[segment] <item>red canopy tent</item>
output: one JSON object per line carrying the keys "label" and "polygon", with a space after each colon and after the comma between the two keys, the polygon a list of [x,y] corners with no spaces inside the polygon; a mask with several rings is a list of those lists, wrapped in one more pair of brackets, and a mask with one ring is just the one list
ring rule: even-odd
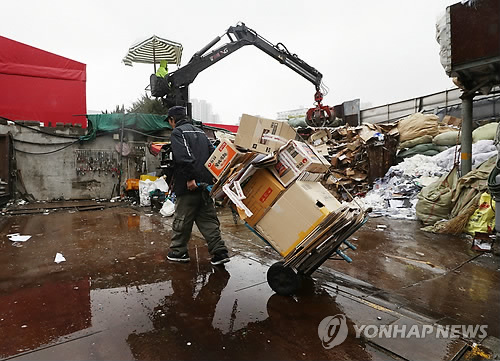
{"label": "red canopy tent", "polygon": [[43,122],[47,126],[56,126],[56,123],[79,123],[83,128],[87,126],[86,116],[73,116],[86,114],[86,65],[58,55],[0,36],[0,116],[13,120],[30,120]]}
{"label": "red canopy tent", "polygon": [[214,127],[225,129],[234,133],[237,133],[239,126],[237,125],[233,125],[214,123],[203,123],[204,125]]}

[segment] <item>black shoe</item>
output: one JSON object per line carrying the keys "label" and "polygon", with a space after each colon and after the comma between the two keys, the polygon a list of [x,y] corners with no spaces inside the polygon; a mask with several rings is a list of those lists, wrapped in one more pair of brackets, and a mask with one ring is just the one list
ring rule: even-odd
{"label": "black shoe", "polygon": [[180,254],[180,255],[172,251],[170,251],[167,256],[167,259],[171,261],[178,262],[189,262],[190,260],[188,253]]}
{"label": "black shoe", "polygon": [[226,263],[230,261],[230,259],[227,252],[217,252],[219,253],[215,253],[211,260],[211,264],[214,265],[220,265]]}

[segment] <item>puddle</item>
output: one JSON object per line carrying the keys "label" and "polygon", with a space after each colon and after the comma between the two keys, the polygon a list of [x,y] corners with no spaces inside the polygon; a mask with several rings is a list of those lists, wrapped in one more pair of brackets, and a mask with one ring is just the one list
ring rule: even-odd
{"label": "puddle", "polygon": [[[147,216],[137,210],[120,208],[98,211],[7,217],[0,230],[0,334],[10,336],[0,339],[0,358],[35,359],[291,359],[361,359],[384,358],[380,351],[355,338],[354,325],[365,322],[392,322],[394,316],[385,311],[354,300],[383,289],[387,291],[410,282],[419,280],[453,266],[455,261],[444,264],[439,253],[426,251],[432,257],[429,264],[403,258],[404,252],[395,240],[395,247],[383,247],[385,252],[398,255],[387,262],[377,244],[368,242],[364,247],[361,233],[353,264],[335,262],[333,266],[343,275],[321,269],[316,274],[317,282],[307,282],[296,297],[282,297],[274,294],[267,284],[266,275],[269,266],[280,257],[240,225],[224,224],[222,228],[233,256],[224,269],[211,267],[205,241],[194,235],[189,244],[192,261],[187,264],[166,263],[170,231],[169,220],[155,214]],[[344,314],[349,332],[346,341],[330,350],[324,349],[318,334],[318,326],[325,317]],[[493,301],[498,292],[481,293],[484,285],[477,280],[455,293],[477,297],[473,301]],[[29,234],[33,237],[20,248],[12,247],[5,235],[12,233]],[[55,252],[61,252],[67,261],[58,265],[54,263]],[[418,293],[412,300],[426,296]],[[426,290],[424,294],[432,295],[432,290]],[[233,219],[225,215],[226,223]],[[458,279],[448,285],[458,284]]]}

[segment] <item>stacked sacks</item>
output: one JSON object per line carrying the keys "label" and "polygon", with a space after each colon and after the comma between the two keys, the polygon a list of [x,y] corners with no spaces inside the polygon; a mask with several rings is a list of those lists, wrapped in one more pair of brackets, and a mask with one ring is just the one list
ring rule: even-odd
{"label": "stacked sacks", "polygon": [[422,189],[418,197],[417,210],[417,217],[427,226],[422,230],[438,233],[448,233],[459,234],[465,231],[469,220],[479,206],[481,196],[487,189],[487,180],[490,173],[496,163],[496,158],[492,157],[482,164],[476,169],[457,180],[456,177],[456,167],[449,173],[445,175],[436,182]]}
{"label": "stacked sacks", "polygon": [[[398,129],[400,133],[400,142],[398,156],[399,160],[411,157],[417,154],[429,156],[433,156],[451,147],[461,144],[461,133],[458,127],[461,126],[461,120],[457,118],[446,116],[440,124],[439,119],[436,115],[425,115],[417,113],[401,120],[398,125]],[[486,140],[491,140],[495,139],[498,123],[494,122],[482,126],[473,131],[472,136],[473,140],[473,144]]]}
{"label": "stacked sacks", "polygon": [[431,156],[438,154],[455,145],[460,144],[460,132],[458,127],[461,125],[461,119],[449,116],[445,116],[442,122],[439,122],[439,118],[435,115],[429,114],[425,115],[420,113],[416,113],[401,120],[398,125],[398,129],[401,133],[398,157],[400,159],[405,159],[418,154],[422,155]]}
{"label": "stacked sacks", "polygon": [[439,117],[432,114],[427,114],[415,113],[399,121],[398,126],[398,130],[400,134],[400,143],[398,157],[401,159],[409,158],[417,154],[429,156],[433,156],[449,148],[448,140],[445,145],[441,142],[432,142],[437,137],[450,139],[453,136],[445,135],[452,132],[453,129],[445,125],[439,125]]}

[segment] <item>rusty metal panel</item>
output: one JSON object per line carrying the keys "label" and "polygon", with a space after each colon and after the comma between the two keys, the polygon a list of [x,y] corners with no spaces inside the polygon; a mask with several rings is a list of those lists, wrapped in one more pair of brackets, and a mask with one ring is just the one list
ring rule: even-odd
{"label": "rusty metal panel", "polygon": [[451,44],[452,68],[471,62],[500,56],[500,0],[482,0],[476,2],[470,6],[459,3],[449,6],[451,25]]}
{"label": "rusty metal panel", "polygon": [[12,181],[12,145],[10,133],[6,134],[0,134],[0,205],[4,204],[11,198],[13,190]]}
{"label": "rusty metal panel", "polygon": [[355,100],[343,102],[342,105],[342,114],[343,114],[342,118],[344,119],[345,123],[351,126],[356,126],[360,125],[360,99],[353,99]]}
{"label": "rusty metal panel", "polygon": [[398,142],[395,138],[391,137],[386,137],[385,142],[373,142],[367,145],[367,155],[369,162],[368,180],[371,184],[378,178],[383,178],[391,166],[396,163],[396,151]]}

